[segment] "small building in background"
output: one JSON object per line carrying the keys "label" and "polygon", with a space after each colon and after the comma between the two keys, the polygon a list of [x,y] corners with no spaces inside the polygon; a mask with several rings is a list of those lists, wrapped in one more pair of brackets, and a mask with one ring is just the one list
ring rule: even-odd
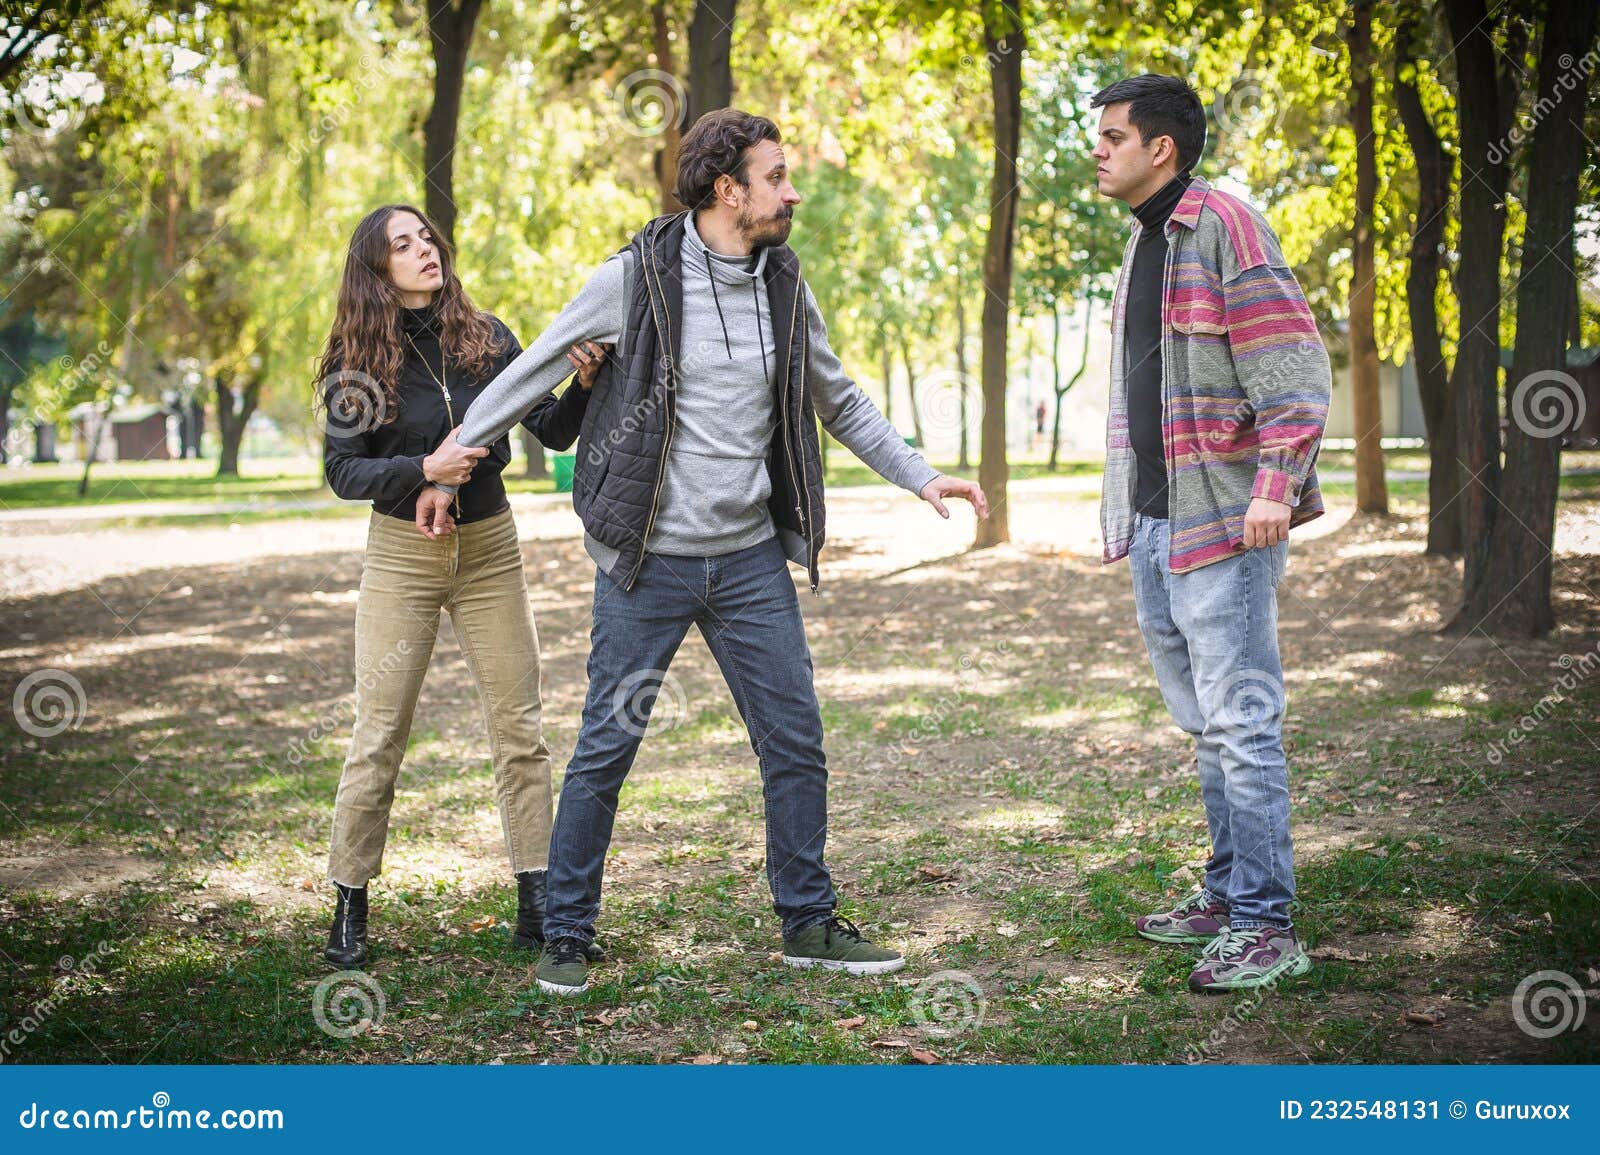
{"label": "small building in background", "polygon": [[[169,460],[173,458],[174,422],[168,410],[156,403],[134,403],[114,410],[107,419],[96,406],[85,404],[74,408],[70,413],[73,445],[77,461],[86,460],[93,448],[97,461],[124,461]],[[108,421],[108,427],[103,429],[101,424]]]}

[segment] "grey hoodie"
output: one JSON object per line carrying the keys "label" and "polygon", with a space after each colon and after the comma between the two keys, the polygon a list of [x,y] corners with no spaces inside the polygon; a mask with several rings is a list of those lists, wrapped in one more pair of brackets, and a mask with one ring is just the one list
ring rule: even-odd
{"label": "grey hoodie", "polygon": [[[709,251],[689,218],[682,241],[683,315],[675,430],[666,461],[656,519],[645,549],[654,553],[702,557],[721,555],[760,543],[775,534],[767,504],[771,487],[765,464],[776,420],[772,386],[776,365],[770,313],[762,276],[767,252],[758,248],[752,257],[727,257]],[[564,354],[580,341],[622,342],[630,288],[632,255],[626,251],[607,260],[540,336],[485,389],[466,416],[458,442],[468,446],[490,445],[572,372]],[[808,288],[803,288],[811,360],[807,370],[814,407],[826,431],[885,479],[917,495],[938,473],[904,440],[847,374],[828,344],[825,325]],[[605,569],[615,561],[614,551],[594,539],[585,539],[589,554]]]}

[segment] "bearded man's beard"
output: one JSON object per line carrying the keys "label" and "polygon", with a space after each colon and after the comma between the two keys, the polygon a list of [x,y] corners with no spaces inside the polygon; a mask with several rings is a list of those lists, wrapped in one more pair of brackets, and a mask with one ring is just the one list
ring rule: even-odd
{"label": "bearded man's beard", "polygon": [[754,247],[771,247],[785,243],[792,227],[792,209],[784,209],[773,215],[758,219],[747,209],[741,209],[736,217],[735,223],[742,236],[748,239]]}

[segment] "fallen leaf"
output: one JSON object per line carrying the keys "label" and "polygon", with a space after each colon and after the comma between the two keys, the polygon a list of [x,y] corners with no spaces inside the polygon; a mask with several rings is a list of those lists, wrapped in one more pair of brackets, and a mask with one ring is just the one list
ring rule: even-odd
{"label": "fallen leaf", "polygon": [[742,1029],[750,1031],[755,1031],[760,1029],[760,1024],[754,1020],[747,1020],[742,1023]]}
{"label": "fallen leaf", "polygon": [[1016,937],[1019,932],[1015,925],[1005,924],[998,927],[996,931],[1001,937],[1010,938]]}
{"label": "fallen leaf", "polygon": [[1400,1021],[1404,1024],[1413,1024],[1431,1026],[1439,1026],[1444,1017],[1442,1012],[1407,1010],[1400,1017]]}
{"label": "fallen leaf", "polygon": [[479,932],[497,925],[497,917],[490,915],[483,918],[473,920],[469,924],[469,929],[475,932]]}
{"label": "fallen leaf", "polygon": [[1407,841],[1404,845],[1407,850],[1414,852],[1420,852],[1424,849],[1421,844],[1415,841]]}
{"label": "fallen leaf", "polygon": [[911,1045],[904,1040],[892,1039],[879,1039],[874,1041],[869,1045],[874,1048],[893,1049],[907,1048]]}
{"label": "fallen leaf", "polygon": [[1197,877],[1192,867],[1186,864],[1174,871],[1168,876],[1168,881],[1179,886],[1191,886],[1197,881]]}
{"label": "fallen leaf", "polygon": [[1316,960],[1333,961],[1364,962],[1370,961],[1370,953],[1366,952],[1354,953],[1335,946],[1320,946],[1307,953],[1309,957]]}
{"label": "fallen leaf", "polygon": [[834,1022],[834,1027],[844,1030],[852,1030],[864,1024],[866,1020],[864,1016],[854,1016],[854,1017],[839,1019]]}
{"label": "fallen leaf", "polygon": [[711,1065],[719,1062],[719,1057],[711,1054],[701,1054],[692,1057],[689,1061],[694,1065]]}
{"label": "fallen leaf", "polygon": [[939,1056],[936,1052],[914,1048],[910,1048],[909,1053],[910,1058],[919,1064],[932,1065],[942,1062]]}

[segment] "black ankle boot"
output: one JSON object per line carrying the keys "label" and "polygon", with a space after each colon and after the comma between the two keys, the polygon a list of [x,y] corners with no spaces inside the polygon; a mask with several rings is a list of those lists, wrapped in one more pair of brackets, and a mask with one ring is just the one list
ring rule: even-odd
{"label": "black ankle boot", "polygon": [[325,961],[342,968],[360,967],[367,959],[368,890],[365,886],[358,888],[348,887],[335,883],[338,897],[333,921],[324,955]]}
{"label": "black ankle boot", "polygon": [[547,896],[547,871],[541,869],[520,872],[516,875],[518,892],[518,908],[516,924],[512,937],[513,944],[518,947],[536,951],[540,950],[544,941],[543,927]]}
{"label": "black ankle boot", "polygon": [[[518,912],[512,940],[514,946],[536,952],[541,950],[544,942],[543,926],[548,892],[546,869],[519,872],[516,876],[518,887]],[[598,943],[589,943],[585,952],[591,964],[603,961],[607,956]]]}

